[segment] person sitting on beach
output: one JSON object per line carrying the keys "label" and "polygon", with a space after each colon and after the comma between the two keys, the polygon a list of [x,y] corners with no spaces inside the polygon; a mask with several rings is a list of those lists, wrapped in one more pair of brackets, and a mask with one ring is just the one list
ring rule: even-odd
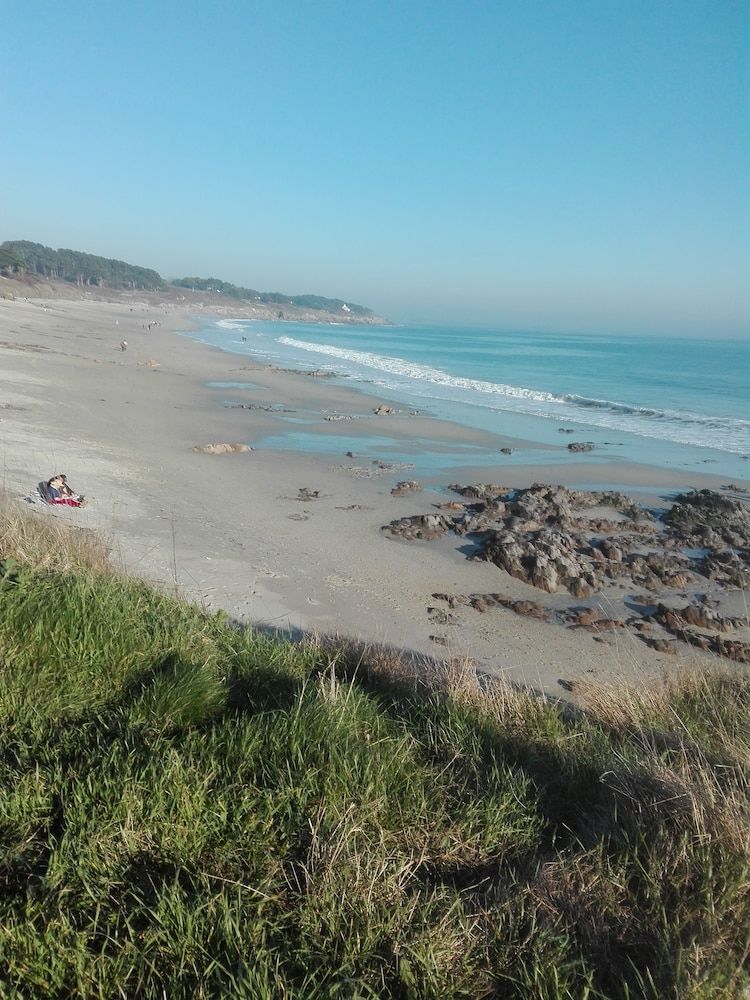
{"label": "person sitting on beach", "polygon": [[76,507],[82,507],[85,503],[85,498],[75,493],[68,485],[65,474],[57,474],[47,481],[45,490],[47,503],[53,505],[64,505]]}

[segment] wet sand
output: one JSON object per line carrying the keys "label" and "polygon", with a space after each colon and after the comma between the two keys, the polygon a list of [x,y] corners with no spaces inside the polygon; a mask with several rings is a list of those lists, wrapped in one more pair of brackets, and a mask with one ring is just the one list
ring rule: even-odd
{"label": "wet sand", "polygon": [[[430,512],[447,498],[447,482],[494,482],[517,487],[535,482],[616,484],[643,501],[659,503],[664,490],[722,484],[714,477],[619,463],[591,465],[562,451],[560,465],[503,467],[503,460],[420,479],[425,489],[399,498],[390,494],[397,481],[414,478],[412,470],[379,468],[378,438],[402,439],[404,453],[424,442],[449,452],[534,446],[407,412],[376,417],[372,410],[385,401],[323,378],[273,369],[175,334],[190,328],[190,317],[137,300],[129,302],[0,299],[0,440],[3,450],[3,485],[18,499],[60,470],[91,502],[82,510],[30,507],[38,516],[57,517],[104,531],[127,570],[169,586],[210,609],[221,609],[249,624],[283,630],[334,633],[403,648],[428,657],[469,656],[482,668],[560,695],[559,680],[591,679],[635,681],[677,669],[676,659],[648,649],[628,633],[604,644],[585,634],[501,611],[483,615],[463,608],[448,625],[435,612],[434,592],[502,592],[514,598],[538,598],[538,592],[487,563],[466,560],[471,543],[452,535],[434,542],[392,541],[380,528],[397,517]],[[312,454],[260,448],[244,453],[211,456],[192,449],[216,441],[250,445],[289,430],[291,417],[330,440],[330,451]],[[355,434],[364,454],[349,459],[337,443]],[[253,389],[210,387],[211,382],[251,382]],[[605,595],[601,606],[612,614],[614,596]],[[702,654],[685,651],[682,662],[698,661]],[[325,417],[344,414],[355,420],[326,421]]]}

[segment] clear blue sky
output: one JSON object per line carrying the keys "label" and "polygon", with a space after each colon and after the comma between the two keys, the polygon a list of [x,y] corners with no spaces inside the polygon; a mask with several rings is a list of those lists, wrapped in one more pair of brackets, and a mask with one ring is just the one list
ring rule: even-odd
{"label": "clear blue sky", "polygon": [[735,335],[749,326],[748,7],[744,0],[528,0],[468,2],[453,0],[274,0],[270,2],[6,2],[0,27],[0,240],[21,238],[98,253],[153,267],[166,276],[209,275],[267,290],[319,293],[362,302],[399,321],[495,323],[508,329],[680,331]]}

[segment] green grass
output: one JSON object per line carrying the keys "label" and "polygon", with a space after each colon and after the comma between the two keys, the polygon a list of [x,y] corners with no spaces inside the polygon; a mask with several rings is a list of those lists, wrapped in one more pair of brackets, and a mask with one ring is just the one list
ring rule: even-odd
{"label": "green grass", "polygon": [[750,683],[746,675],[695,677],[632,695],[592,688],[587,711],[569,711],[497,684],[481,683],[465,665],[421,674],[376,650],[284,643],[245,631],[105,569],[95,544],[60,565],[18,550],[18,533],[0,524],[0,764],[0,997],[483,998],[732,998],[750,994],[750,829],[748,809]]}

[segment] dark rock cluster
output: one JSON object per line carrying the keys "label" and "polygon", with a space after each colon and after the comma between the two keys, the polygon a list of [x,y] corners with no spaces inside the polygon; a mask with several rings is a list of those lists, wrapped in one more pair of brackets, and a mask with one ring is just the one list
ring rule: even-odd
{"label": "dark rock cluster", "polygon": [[[623,575],[623,566],[631,557],[628,550],[658,528],[654,519],[621,493],[575,491],[559,486],[536,485],[516,491],[490,484],[463,486],[453,484],[451,490],[477,502],[461,505],[453,516],[439,515],[439,526],[430,524],[431,538],[450,530],[459,535],[475,535],[482,549],[476,557],[490,561],[513,576],[549,593],[563,587],[576,597],[587,597],[600,587],[604,578]],[[646,560],[633,556],[633,576],[647,587],[650,577],[672,572],[649,556]],[[619,513],[628,527],[616,544],[597,535],[623,529],[623,523],[611,519],[581,516],[586,508],[603,507]],[[415,534],[415,520],[422,529],[421,518],[402,518],[384,527],[391,535],[409,539],[429,537],[423,533]],[[443,508],[455,510],[456,504],[444,504]],[[674,561],[682,566],[679,556],[674,555]]]}
{"label": "dark rock cluster", "polygon": [[672,609],[660,603],[652,619],[677,638],[703,650],[740,663],[750,663],[750,643],[716,634],[716,632],[726,632],[744,624],[744,621],[721,616],[700,604],[693,604],[680,609]]}
{"label": "dark rock cluster", "polygon": [[386,527],[391,535],[400,537],[406,540],[430,540],[444,536],[451,528],[450,520],[444,515],[440,514],[428,514],[402,518],[392,522]]}
{"label": "dark rock cluster", "polygon": [[750,566],[750,510],[742,501],[706,489],[679,495],[665,517],[667,535],[672,546],[705,551],[699,558],[698,569],[703,576],[727,585],[746,588],[749,582],[748,570]]}
{"label": "dark rock cluster", "polygon": [[[563,589],[576,598],[588,598],[616,580],[656,595],[683,590],[697,583],[712,581],[720,587],[746,587],[750,565],[750,511],[743,502],[706,489],[679,495],[661,522],[622,493],[609,491],[578,491],[539,483],[519,491],[492,484],[453,485],[449,488],[465,499],[441,504],[439,513],[398,519],[383,527],[394,538],[430,540],[451,532],[472,537],[478,548],[469,558],[490,561],[515,578],[551,594]],[[671,608],[658,597],[634,598],[644,606],[640,614],[626,621],[608,618],[589,608],[552,609],[533,601],[520,601],[494,593],[474,595],[433,594],[453,608],[463,605],[484,613],[500,606],[521,615],[597,632],[629,627],[655,650],[674,652],[674,638],[738,662],[750,663],[750,643],[724,635],[747,624],[745,620],[721,615],[704,600]],[[651,635],[654,627],[663,634]]]}

